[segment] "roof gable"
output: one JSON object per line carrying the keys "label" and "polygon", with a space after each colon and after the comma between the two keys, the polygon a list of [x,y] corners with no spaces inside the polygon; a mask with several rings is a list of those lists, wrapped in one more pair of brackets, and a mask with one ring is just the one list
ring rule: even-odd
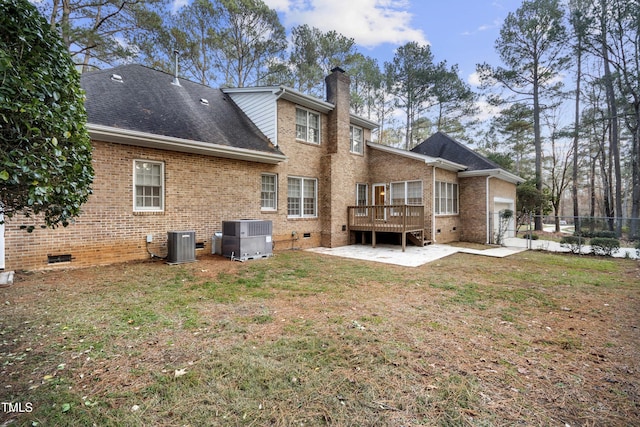
{"label": "roof gable", "polygon": [[222,91],[186,80],[180,79],[180,85],[172,84],[174,77],[169,74],[136,64],[129,64],[106,70],[90,72],[82,75],[80,84],[86,93],[86,111],[89,125],[96,125],[167,137],[272,154],[281,154],[278,150]]}

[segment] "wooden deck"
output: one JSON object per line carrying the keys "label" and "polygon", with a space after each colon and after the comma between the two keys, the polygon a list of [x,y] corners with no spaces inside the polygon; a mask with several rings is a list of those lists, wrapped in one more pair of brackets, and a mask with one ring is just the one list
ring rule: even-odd
{"label": "wooden deck", "polygon": [[372,246],[376,247],[376,232],[402,233],[402,250],[405,251],[407,237],[415,243],[420,245],[423,240],[424,226],[424,206],[420,205],[372,205],[368,206],[348,206],[348,227],[349,231],[368,231],[372,232]]}

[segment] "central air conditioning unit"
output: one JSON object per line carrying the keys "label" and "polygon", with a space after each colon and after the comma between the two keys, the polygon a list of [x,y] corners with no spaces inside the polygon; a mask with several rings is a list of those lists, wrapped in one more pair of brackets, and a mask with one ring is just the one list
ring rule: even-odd
{"label": "central air conditioning unit", "polygon": [[225,221],[222,222],[222,255],[233,260],[244,261],[252,259],[263,258],[268,257],[273,255],[272,248],[272,221],[241,219],[243,220]]}
{"label": "central air conditioning unit", "polygon": [[192,262],[196,262],[195,253],[196,244],[195,239],[195,231],[169,231],[167,234],[167,263],[172,264],[176,264]]}

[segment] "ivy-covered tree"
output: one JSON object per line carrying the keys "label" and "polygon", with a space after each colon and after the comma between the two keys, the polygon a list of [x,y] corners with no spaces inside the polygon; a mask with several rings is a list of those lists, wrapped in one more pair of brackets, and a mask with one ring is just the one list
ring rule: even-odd
{"label": "ivy-covered tree", "polygon": [[6,219],[22,213],[30,223],[22,226],[30,231],[38,224],[44,227],[66,226],[71,219],[79,215],[81,206],[89,198],[93,176],[90,139],[86,127],[86,114],[84,106],[84,95],[80,87],[78,74],[64,44],[49,24],[27,0],[3,0],[0,4],[0,212]]}

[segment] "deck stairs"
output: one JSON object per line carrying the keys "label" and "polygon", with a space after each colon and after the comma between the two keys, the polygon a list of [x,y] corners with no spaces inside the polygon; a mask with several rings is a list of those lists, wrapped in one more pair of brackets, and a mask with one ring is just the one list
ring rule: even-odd
{"label": "deck stairs", "polygon": [[423,247],[428,245],[432,243],[431,240],[426,239],[426,234],[423,229],[419,231],[416,231],[407,233],[407,240],[413,244],[417,246],[421,246]]}

